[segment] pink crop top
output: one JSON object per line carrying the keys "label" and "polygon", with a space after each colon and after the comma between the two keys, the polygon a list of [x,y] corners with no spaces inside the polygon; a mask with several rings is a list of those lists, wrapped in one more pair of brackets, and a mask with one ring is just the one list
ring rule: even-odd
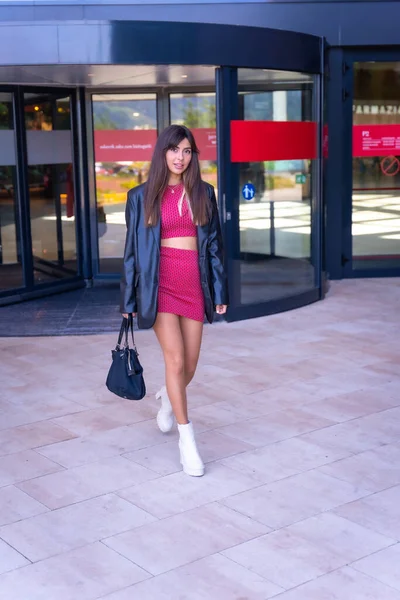
{"label": "pink crop top", "polygon": [[197,226],[193,223],[190,210],[185,198],[183,199],[182,208],[182,215],[179,214],[179,209],[178,205],[183,193],[183,184],[179,184],[175,186],[168,186],[163,196],[161,207],[161,239],[181,237],[197,237]]}

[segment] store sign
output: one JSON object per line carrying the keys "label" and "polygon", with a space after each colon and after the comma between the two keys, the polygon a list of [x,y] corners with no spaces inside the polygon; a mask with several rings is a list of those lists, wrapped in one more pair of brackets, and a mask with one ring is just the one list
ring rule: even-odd
{"label": "store sign", "polygon": [[96,130],[94,133],[95,155],[95,162],[141,162],[150,161],[152,156],[157,137],[157,130]]}
{"label": "store sign", "polygon": [[231,162],[254,162],[305,159],[315,159],[317,155],[317,124],[313,122],[303,122],[255,121],[231,121]]}
{"label": "store sign", "polygon": [[360,105],[355,104],[353,107],[353,111],[355,114],[372,115],[396,115],[400,114],[400,105],[388,104],[358,104]]}
{"label": "store sign", "polygon": [[[157,130],[96,130],[94,133],[95,155],[95,162],[99,163],[110,162],[142,162],[151,161],[157,137]],[[200,128],[191,130],[195,138],[198,147],[200,151],[200,160],[206,160],[215,161],[217,158],[216,130],[211,128]]]}
{"label": "store sign", "polygon": [[217,161],[217,149],[216,128],[194,128],[190,130],[193,133],[195,140],[200,152],[199,158],[200,160]]}
{"label": "store sign", "polygon": [[396,155],[400,155],[400,125],[355,125],[353,128],[353,156],[358,157],[371,156],[369,157]]}

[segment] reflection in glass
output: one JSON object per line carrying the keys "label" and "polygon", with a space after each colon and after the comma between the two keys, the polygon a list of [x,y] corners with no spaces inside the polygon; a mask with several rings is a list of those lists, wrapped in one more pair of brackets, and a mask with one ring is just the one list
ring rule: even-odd
{"label": "reflection in glass", "polygon": [[8,93],[0,93],[0,130],[8,130],[13,129],[14,125],[13,124],[13,116],[12,95]]}
{"label": "reflection in glass", "polygon": [[36,283],[54,279],[69,277],[77,273],[76,235],[75,228],[74,203],[71,178],[72,174],[72,164],[55,164],[51,165],[29,165],[28,174],[30,193],[30,202],[32,246]]}
{"label": "reflection in glass", "polygon": [[22,261],[19,234],[19,218],[16,200],[16,169],[12,166],[0,166],[0,290],[12,289],[21,287],[23,283]]}
{"label": "reflection in glass", "polygon": [[[353,268],[358,269],[399,267],[400,260],[400,155],[388,150],[387,155],[369,156],[353,156],[352,230],[352,242]],[[391,127],[400,127],[400,86],[399,63],[374,62],[372,63],[354,63],[354,89],[353,126],[388,126],[385,135],[397,137],[400,133]]]}
{"label": "reflection in glass", "polygon": [[217,159],[216,152],[217,148],[216,131],[216,114],[215,93],[187,93],[183,94],[170,94],[170,104],[171,124],[177,124],[184,125],[190,129],[193,133],[200,151],[199,159],[202,178],[213,185],[217,194]]}
{"label": "reflection in glass", "polygon": [[27,130],[45,131],[62,130],[71,130],[70,98],[52,98],[47,94],[28,94],[24,94],[25,100],[24,112],[25,114],[25,125]]}
{"label": "reflection in glass", "polygon": [[22,287],[24,283],[23,278],[22,261],[20,243],[19,216],[16,196],[17,192],[16,181],[16,164],[13,115],[12,94],[6,93],[0,93],[0,291],[10,290],[16,288]]}
{"label": "reflection in glass", "polygon": [[157,134],[156,94],[104,94],[92,96],[96,182],[97,222],[99,250],[99,268],[101,272],[117,273],[121,271],[125,237],[125,213],[126,195],[128,190],[144,182],[147,178],[152,153]]}
{"label": "reflection in glass", "polygon": [[29,188],[32,247],[35,283],[72,277],[78,273],[75,216],[75,202],[72,157],[72,140],[70,108],[70,97],[59,98],[51,94],[25,94],[25,120],[27,131],[28,163],[28,182]]}
{"label": "reflection in glass", "polygon": [[[27,130],[51,131],[53,127],[52,118],[52,106],[50,102],[46,101],[41,101],[43,102],[26,103],[24,108],[25,114],[25,125]],[[34,93],[28,96],[36,96]]]}
{"label": "reflection in glass", "polygon": [[[313,289],[315,285],[315,274],[311,259],[311,216],[312,160],[278,160],[244,163],[239,164],[239,197],[241,302],[245,304],[262,302],[298,294]],[[239,119],[254,121],[313,121],[312,108],[313,78],[304,74],[269,72],[263,70],[239,69]],[[275,142],[271,139],[271,147]]]}

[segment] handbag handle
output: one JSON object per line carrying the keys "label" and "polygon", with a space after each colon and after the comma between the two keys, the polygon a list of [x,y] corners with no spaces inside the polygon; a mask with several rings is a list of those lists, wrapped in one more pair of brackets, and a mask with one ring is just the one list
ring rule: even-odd
{"label": "handbag handle", "polygon": [[127,348],[129,344],[128,341],[128,337],[129,331],[130,329],[132,340],[132,347],[135,351],[137,354],[136,346],[134,338],[133,321],[133,317],[131,313],[128,317],[128,322],[126,328],[126,335],[125,339],[126,345]]}
{"label": "handbag handle", "polygon": [[124,316],[123,318],[120,330],[116,349],[120,351],[121,342],[125,333],[124,347],[129,347],[129,339],[128,341],[129,330],[131,331],[132,341],[132,346],[137,353],[134,337],[133,326],[133,319],[132,315],[129,315],[127,320]]}

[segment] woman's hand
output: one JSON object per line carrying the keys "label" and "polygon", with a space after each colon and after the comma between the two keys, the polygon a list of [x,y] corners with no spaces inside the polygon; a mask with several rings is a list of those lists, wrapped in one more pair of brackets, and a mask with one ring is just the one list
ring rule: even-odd
{"label": "woman's hand", "polygon": [[227,309],[227,305],[216,305],[216,312],[221,315],[226,313]]}
{"label": "woman's hand", "polygon": [[[126,319],[128,319],[129,315],[128,313],[123,313],[122,316]],[[137,313],[131,313],[132,317],[135,318]]]}

